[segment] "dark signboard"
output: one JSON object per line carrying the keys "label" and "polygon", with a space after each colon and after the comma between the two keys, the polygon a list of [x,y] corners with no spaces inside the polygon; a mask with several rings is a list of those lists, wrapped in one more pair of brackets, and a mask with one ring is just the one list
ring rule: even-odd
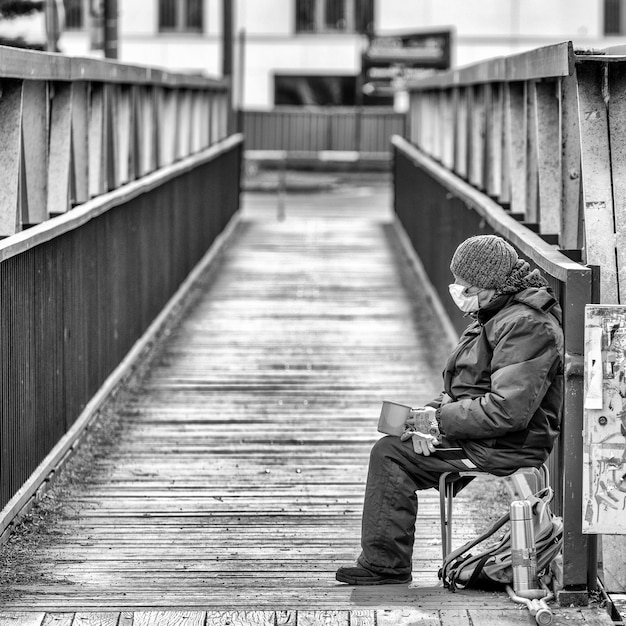
{"label": "dark signboard", "polygon": [[444,70],[450,68],[451,58],[451,30],[446,30],[394,35],[373,36],[362,56],[362,78],[363,90],[365,94],[393,92],[405,82],[436,70]]}

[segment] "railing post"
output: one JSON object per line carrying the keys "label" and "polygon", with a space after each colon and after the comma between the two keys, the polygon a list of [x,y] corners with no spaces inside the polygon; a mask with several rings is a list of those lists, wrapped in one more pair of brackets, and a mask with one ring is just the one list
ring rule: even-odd
{"label": "railing post", "polygon": [[562,582],[563,588],[558,599],[561,604],[587,603],[588,537],[582,534],[583,418],[583,369],[585,304],[592,301],[592,270],[583,268],[579,271],[569,271],[564,285],[563,306],[565,346],[565,372],[564,417],[561,430],[560,463],[562,470],[562,514],[564,526],[563,563]]}

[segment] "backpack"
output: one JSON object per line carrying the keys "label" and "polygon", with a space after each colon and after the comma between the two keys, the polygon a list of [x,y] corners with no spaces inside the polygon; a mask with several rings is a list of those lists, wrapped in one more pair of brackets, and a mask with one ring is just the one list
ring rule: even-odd
{"label": "backpack", "polygon": [[[480,536],[452,552],[446,557],[439,572],[439,578],[443,580],[444,586],[454,591],[458,588],[478,588],[489,589],[500,588],[513,583],[510,528],[498,541],[494,541],[497,532],[510,521],[510,512],[502,517],[488,530]],[[553,490],[548,487],[526,498],[531,504],[537,560],[537,576],[548,572],[552,563],[559,555],[562,549],[563,537],[563,523],[561,518],[554,516],[550,509],[549,504],[553,496]]]}

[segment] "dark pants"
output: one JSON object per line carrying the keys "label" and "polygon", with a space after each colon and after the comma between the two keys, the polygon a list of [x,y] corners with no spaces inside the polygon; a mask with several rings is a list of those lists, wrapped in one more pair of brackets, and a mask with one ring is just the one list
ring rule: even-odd
{"label": "dark pants", "polygon": [[401,442],[399,437],[388,436],[379,440],[372,448],[364,504],[361,542],[363,550],[357,562],[371,571],[382,574],[411,574],[415,527],[418,505],[416,491],[438,486],[439,477],[443,472],[471,469],[464,460],[464,452],[449,452],[439,451],[429,456],[420,455],[415,452],[411,441]]}

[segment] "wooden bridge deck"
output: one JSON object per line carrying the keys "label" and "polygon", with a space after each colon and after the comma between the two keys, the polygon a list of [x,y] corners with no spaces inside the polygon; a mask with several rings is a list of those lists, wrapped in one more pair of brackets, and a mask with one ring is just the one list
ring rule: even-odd
{"label": "wooden bridge deck", "polygon": [[[286,220],[277,222],[275,196],[247,196],[242,225],[218,268],[198,281],[196,299],[155,352],[146,368],[107,408],[89,446],[80,448],[47,500],[2,552],[0,624],[129,625],[388,626],[419,625],[482,626],[532,623],[526,610],[514,605],[502,593],[446,592],[437,579],[440,549],[437,500],[434,492],[421,495],[412,585],[353,588],[334,581],[334,569],[358,555],[361,505],[369,447],[377,437],[376,420],[382,398],[416,403],[438,392],[442,357],[447,348],[436,320],[408,279],[389,227],[388,192],[385,186],[362,184],[314,196],[287,196]],[[458,499],[458,538],[470,536],[481,509],[479,485]],[[555,624],[609,624],[605,612],[599,609],[558,609]]]}

